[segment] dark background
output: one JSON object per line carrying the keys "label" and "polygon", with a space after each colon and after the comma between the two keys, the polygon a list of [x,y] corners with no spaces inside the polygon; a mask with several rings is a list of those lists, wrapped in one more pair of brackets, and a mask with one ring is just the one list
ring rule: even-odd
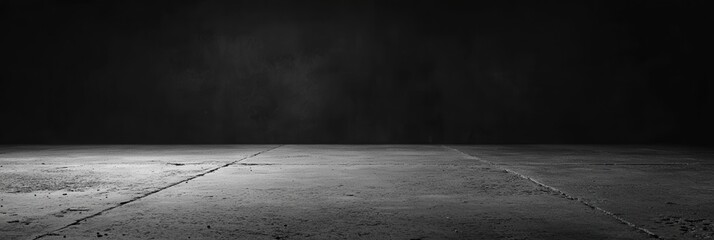
{"label": "dark background", "polygon": [[37,143],[60,144],[83,143],[648,143],[711,144],[714,127],[714,84],[711,73],[713,8],[709,1],[651,1],[388,1],[384,0],[268,1],[2,1],[2,80],[0,92],[0,144]]}

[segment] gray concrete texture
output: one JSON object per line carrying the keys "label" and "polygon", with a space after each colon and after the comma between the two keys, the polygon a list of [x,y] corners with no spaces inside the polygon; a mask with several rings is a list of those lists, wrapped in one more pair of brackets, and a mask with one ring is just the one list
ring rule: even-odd
{"label": "gray concrete texture", "polygon": [[714,150],[662,146],[518,145],[442,146],[426,145],[244,145],[172,146],[6,146],[0,148],[0,239],[421,239],[712,239],[714,235]]}

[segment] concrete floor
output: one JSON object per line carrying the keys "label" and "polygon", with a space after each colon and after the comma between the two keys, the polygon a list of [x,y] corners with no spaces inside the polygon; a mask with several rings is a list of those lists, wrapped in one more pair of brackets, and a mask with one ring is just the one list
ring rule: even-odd
{"label": "concrete floor", "polygon": [[0,146],[0,239],[406,239],[713,239],[714,230],[714,150],[669,147],[621,146],[509,146],[341,145],[220,145],[212,146]]}

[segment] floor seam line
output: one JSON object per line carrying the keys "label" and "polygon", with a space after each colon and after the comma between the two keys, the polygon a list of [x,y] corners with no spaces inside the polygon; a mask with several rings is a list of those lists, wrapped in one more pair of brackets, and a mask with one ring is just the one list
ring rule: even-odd
{"label": "floor seam line", "polygon": [[624,219],[620,217],[609,211],[592,204],[578,197],[575,197],[563,191],[556,188],[543,183],[537,180],[504,167],[500,165],[463,152],[457,149],[448,146],[442,145],[442,147],[461,154],[465,156],[493,166],[527,180],[540,186],[548,189],[552,192],[556,193],[564,197],[569,200],[577,201],[582,204],[590,208],[598,211],[605,214],[634,229],[641,232],[646,234],[653,238],[662,239],[661,237],[646,228],[640,227],[631,222]]}
{"label": "floor seam line", "polygon": [[164,190],[180,184],[197,178],[216,171],[223,168],[233,165],[237,163],[257,156],[264,153],[278,148],[285,145],[278,145],[278,146],[257,152],[237,160],[213,168],[209,170],[179,181],[169,184],[165,186],[133,198],[129,200],[121,202],[115,205],[88,216],[78,219],[71,223],[62,227],[56,229],[40,235],[32,239],[34,240],[42,238],[49,236],[59,236],[55,232],[63,230],[75,225],[79,225],[81,222],[103,214],[104,213],[132,202],[137,201],[144,198]]}

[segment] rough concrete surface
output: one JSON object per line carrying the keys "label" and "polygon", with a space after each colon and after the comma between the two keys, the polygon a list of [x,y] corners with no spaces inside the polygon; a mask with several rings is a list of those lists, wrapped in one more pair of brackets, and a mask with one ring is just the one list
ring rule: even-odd
{"label": "rough concrete surface", "polygon": [[219,145],[215,146],[8,146],[0,148],[0,239],[367,239],[711,239],[714,207],[713,151],[667,147],[617,146],[451,146],[405,145]]}
{"label": "rough concrete surface", "polygon": [[455,148],[483,160],[489,161],[500,166],[530,177],[589,203],[609,211],[616,215],[656,234],[662,239],[714,239],[714,151],[703,149],[676,147],[618,146],[521,146],[459,146]]}

